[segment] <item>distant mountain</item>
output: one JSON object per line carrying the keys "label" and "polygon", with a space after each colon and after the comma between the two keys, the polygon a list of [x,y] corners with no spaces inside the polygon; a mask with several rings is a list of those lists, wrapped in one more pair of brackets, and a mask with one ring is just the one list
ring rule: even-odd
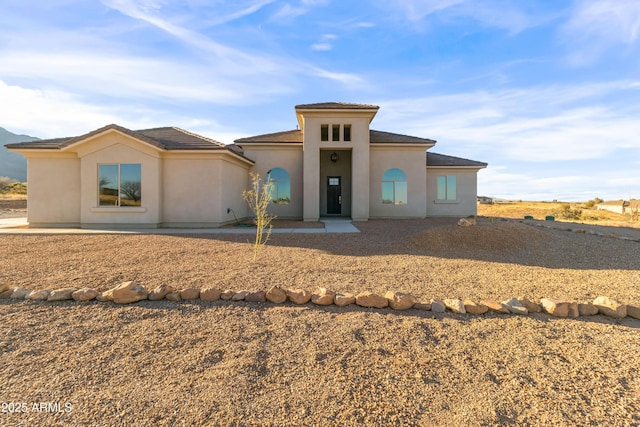
{"label": "distant mountain", "polygon": [[27,163],[25,158],[21,154],[9,152],[4,146],[6,144],[38,140],[40,139],[31,136],[14,134],[1,127],[0,128],[0,176],[6,176],[23,182],[27,182]]}

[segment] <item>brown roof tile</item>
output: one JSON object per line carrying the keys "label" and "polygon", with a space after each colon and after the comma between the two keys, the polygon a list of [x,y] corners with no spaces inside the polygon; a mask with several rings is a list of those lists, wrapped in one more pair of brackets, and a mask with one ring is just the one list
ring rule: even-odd
{"label": "brown roof tile", "polygon": [[187,131],[176,127],[167,127],[147,129],[133,131],[118,125],[111,124],[101,128],[80,136],[33,141],[5,145],[9,148],[42,149],[61,149],[68,146],[104,132],[108,130],[116,130],[154,146],[164,150],[227,150],[224,144],[214,140]]}
{"label": "brown roof tile", "polygon": [[[266,134],[239,139],[234,142],[240,145],[244,143],[303,143],[303,132],[299,130],[286,131]],[[415,144],[427,144],[431,145],[437,143],[434,140],[381,131],[370,130],[370,143],[392,143]]]}
{"label": "brown roof tile", "polygon": [[291,130],[289,131],[285,131],[273,133],[259,135],[250,137],[238,139],[234,141],[237,144],[242,145],[242,143],[303,143],[303,132],[300,130]]}
{"label": "brown roof tile", "polygon": [[381,131],[374,130],[370,130],[370,143],[393,143],[416,144],[434,144],[437,142],[435,140],[411,136],[400,134]]}
{"label": "brown roof tile", "polygon": [[427,152],[426,161],[427,166],[454,167],[476,167],[483,168],[488,166],[487,163],[451,156],[436,153],[432,152]]}

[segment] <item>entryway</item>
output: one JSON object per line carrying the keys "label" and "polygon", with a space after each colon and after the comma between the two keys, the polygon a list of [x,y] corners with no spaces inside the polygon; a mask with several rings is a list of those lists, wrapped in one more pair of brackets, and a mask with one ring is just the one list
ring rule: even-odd
{"label": "entryway", "polygon": [[350,218],[352,210],[352,178],[351,174],[352,160],[352,150],[322,149],[320,153],[320,217],[345,217]]}

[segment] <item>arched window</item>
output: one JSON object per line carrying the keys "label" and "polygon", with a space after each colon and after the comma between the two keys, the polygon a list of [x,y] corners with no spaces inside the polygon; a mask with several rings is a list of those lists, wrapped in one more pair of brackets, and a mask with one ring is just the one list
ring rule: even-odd
{"label": "arched window", "polygon": [[391,168],[384,173],[382,179],[382,204],[389,204],[402,205],[407,204],[407,181],[406,174],[401,169],[395,168]]}
{"label": "arched window", "polygon": [[291,195],[290,186],[290,180],[288,172],[281,168],[273,168],[268,173],[268,181],[273,186],[272,195],[272,203],[277,204],[289,204]]}

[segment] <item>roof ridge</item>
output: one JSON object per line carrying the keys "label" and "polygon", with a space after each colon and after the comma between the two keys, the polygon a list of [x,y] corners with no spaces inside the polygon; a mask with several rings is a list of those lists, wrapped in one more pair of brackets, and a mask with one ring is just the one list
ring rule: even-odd
{"label": "roof ridge", "polygon": [[181,132],[187,135],[202,139],[206,141],[210,142],[222,147],[225,147],[225,144],[207,137],[191,132],[185,130],[181,128],[174,126],[170,127],[177,131]]}

